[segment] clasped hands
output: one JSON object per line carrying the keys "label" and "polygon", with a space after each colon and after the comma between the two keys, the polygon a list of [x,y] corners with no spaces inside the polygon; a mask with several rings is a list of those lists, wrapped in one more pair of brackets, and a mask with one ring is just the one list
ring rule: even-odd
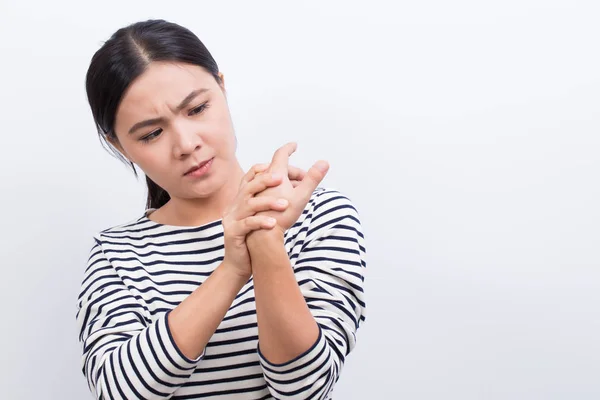
{"label": "clasped hands", "polygon": [[273,235],[283,240],[283,234],[288,229],[298,220],[314,191],[328,172],[329,166],[326,161],[317,161],[307,172],[289,165],[289,158],[296,151],[297,145],[293,143],[288,143],[277,150],[274,154],[270,164],[258,164],[252,167],[242,179],[236,198],[223,214],[223,222],[225,245],[224,263],[242,277],[249,278],[252,273],[250,258],[247,245],[247,239],[257,241],[263,235]]}

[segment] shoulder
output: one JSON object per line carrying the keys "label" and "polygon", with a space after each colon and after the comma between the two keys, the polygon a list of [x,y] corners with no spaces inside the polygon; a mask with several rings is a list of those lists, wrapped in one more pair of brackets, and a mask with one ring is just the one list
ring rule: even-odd
{"label": "shoulder", "polygon": [[359,213],[355,205],[349,196],[343,192],[333,188],[319,187],[313,192],[310,200],[296,224],[287,232],[286,241],[286,247],[294,266],[309,262],[314,268],[331,271],[331,266],[346,271],[350,269],[358,269],[355,271],[356,276],[362,276],[362,268],[366,266],[366,240]]}
{"label": "shoulder", "polygon": [[129,233],[138,229],[143,222],[142,218],[136,218],[136,219],[121,223],[116,225],[112,225],[95,232],[92,236],[93,240],[91,251],[93,254],[101,250],[103,242],[107,239],[106,238],[116,234],[125,234]]}
{"label": "shoulder", "polygon": [[345,193],[337,189],[329,187],[318,187],[313,193],[301,216],[295,225],[295,228],[304,229],[308,236],[319,235],[319,233],[344,226],[350,227],[362,237],[362,232],[361,221],[358,209],[350,197]]}
{"label": "shoulder", "polygon": [[157,224],[147,218],[146,219],[145,212],[143,215],[118,224],[105,227],[94,234],[93,237],[96,243],[100,245],[108,238],[113,238],[117,237],[126,238],[137,238],[142,237],[150,233],[150,231],[156,229]]}
{"label": "shoulder", "polygon": [[149,220],[143,216],[122,223],[110,226],[96,232],[92,236],[87,258],[87,263],[84,275],[84,282],[88,280],[93,276],[115,275],[107,252],[115,248],[124,249],[133,242],[136,238],[145,236],[151,225]]}
{"label": "shoulder", "polygon": [[337,189],[324,187],[318,187],[313,193],[310,200],[305,209],[305,210],[313,214],[311,218],[313,220],[319,216],[323,216],[334,212],[337,217],[350,216],[354,217],[358,219],[358,210],[351,198],[345,193]]}
{"label": "shoulder", "polygon": [[131,220],[104,228],[94,233],[91,237],[88,258],[88,270],[93,266],[97,265],[99,260],[102,258],[106,259],[105,250],[113,244],[122,246],[128,244],[133,240],[146,236],[152,228],[151,221],[142,216]]}
{"label": "shoulder", "polygon": [[109,226],[98,232],[98,234],[110,234],[124,232],[130,232],[138,230],[145,226],[150,225],[146,222],[152,222],[145,217],[145,215],[142,215],[130,220],[124,222],[119,224]]}

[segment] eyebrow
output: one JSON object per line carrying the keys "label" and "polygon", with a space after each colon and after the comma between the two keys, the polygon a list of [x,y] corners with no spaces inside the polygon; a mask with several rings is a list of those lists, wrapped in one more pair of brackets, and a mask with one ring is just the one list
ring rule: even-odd
{"label": "eyebrow", "polygon": [[[204,88],[198,89],[193,91],[188,94],[176,108],[177,111],[180,111],[188,106],[196,97],[205,92],[209,91],[209,89]],[[155,118],[142,121],[135,124],[129,129],[129,134],[132,134],[139,129],[149,126],[157,124],[161,122],[164,122],[164,118],[160,117],[161,118]]]}

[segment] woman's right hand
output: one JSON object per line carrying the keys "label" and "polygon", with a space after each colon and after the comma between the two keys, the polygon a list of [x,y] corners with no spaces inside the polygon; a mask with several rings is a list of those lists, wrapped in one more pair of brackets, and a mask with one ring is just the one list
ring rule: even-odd
{"label": "woman's right hand", "polygon": [[261,173],[268,169],[269,164],[259,164],[252,167],[243,178],[237,195],[232,203],[224,213],[222,221],[224,232],[224,241],[225,251],[223,263],[241,277],[249,279],[252,273],[250,258],[246,243],[246,236],[252,231],[262,229],[273,229],[276,225],[276,220],[266,215],[255,215],[262,211],[283,211],[287,209],[288,201],[278,202],[280,199],[268,196],[255,197],[255,195],[270,187],[278,186],[282,182],[283,176]]}

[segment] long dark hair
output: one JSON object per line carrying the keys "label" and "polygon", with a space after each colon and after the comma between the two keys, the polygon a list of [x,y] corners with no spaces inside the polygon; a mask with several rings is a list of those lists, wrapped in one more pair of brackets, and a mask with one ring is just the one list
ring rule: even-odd
{"label": "long dark hair", "polygon": [[[87,96],[100,139],[106,149],[126,164],[130,165],[137,178],[138,174],[134,164],[123,156],[110,142],[119,143],[114,128],[117,109],[124,93],[131,83],[144,72],[152,61],[165,61],[182,62],[203,67],[221,84],[218,66],[210,53],[197,36],[189,30],[177,24],[163,20],[149,20],[132,24],[116,31],[93,56],[86,77],[86,88]],[[148,194],[146,208],[160,208],[170,200],[169,194],[162,188],[146,176]]]}

